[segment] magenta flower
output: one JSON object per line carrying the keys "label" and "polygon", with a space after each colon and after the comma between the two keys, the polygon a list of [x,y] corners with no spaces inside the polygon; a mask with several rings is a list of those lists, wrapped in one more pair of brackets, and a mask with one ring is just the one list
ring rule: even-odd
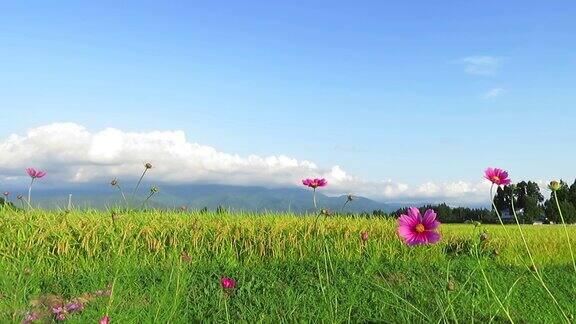
{"label": "magenta flower", "polygon": [[415,245],[432,244],[436,243],[441,239],[441,235],[437,232],[440,222],[436,220],[436,214],[433,210],[429,209],[425,212],[423,218],[418,208],[410,207],[407,213],[409,215],[402,214],[399,219],[398,233],[407,245]]}
{"label": "magenta flower", "polygon": [[236,282],[234,279],[226,277],[222,277],[220,281],[222,288],[227,289],[234,289],[236,286]]}
{"label": "magenta flower", "polygon": [[32,168],[27,168],[26,171],[29,176],[34,179],[44,177],[46,174],[47,173],[38,169]]}
{"label": "magenta flower", "polygon": [[106,316],[102,317],[99,322],[99,324],[109,324],[110,322],[110,318],[107,314]]}
{"label": "magenta flower", "polygon": [[485,171],[485,178],[492,182],[494,184],[499,185],[497,186],[503,185],[507,185],[511,184],[511,180],[507,177],[509,176],[507,172],[501,169],[497,168],[487,168]]}
{"label": "magenta flower", "polygon": [[28,193],[28,201],[27,201],[30,208],[32,209],[31,200],[31,195],[32,187],[34,183],[35,180],[44,177],[46,174],[46,172],[33,168],[27,168],[26,170],[27,174],[31,177],[31,182],[29,186]]}
{"label": "magenta flower", "polygon": [[303,185],[304,185],[313,189],[313,200],[314,208],[318,210],[316,199],[316,189],[319,187],[325,187],[328,183],[326,179],[322,178],[318,178],[312,179],[309,178],[307,179],[302,180]]}
{"label": "magenta flower", "polygon": [[302,180],[303,185],[315,189],[319,187],[325,187],[328,183],[326,179],[322,178],[318,178],[312,179],[309,178],[307,179]]}

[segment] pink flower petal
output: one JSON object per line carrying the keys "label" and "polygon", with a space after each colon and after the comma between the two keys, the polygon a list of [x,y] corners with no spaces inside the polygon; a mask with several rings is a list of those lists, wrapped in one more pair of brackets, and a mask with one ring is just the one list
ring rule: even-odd
{"label": "pink flower petal", "polygon": [[431,244],[434,244],[441,240],[441,235],[438,233],[434,231],[427,231],[423,233],[425,233],[427,242]]}
{"label": "pink flower petal", "polygon": [[440,222],[436,220],[437,215],[434,210],[430,209],[428,209],[425,213],[424,217],[423,218],[422,223],[425,227],[426,230],[433,230],[437,228],[440,224]]}

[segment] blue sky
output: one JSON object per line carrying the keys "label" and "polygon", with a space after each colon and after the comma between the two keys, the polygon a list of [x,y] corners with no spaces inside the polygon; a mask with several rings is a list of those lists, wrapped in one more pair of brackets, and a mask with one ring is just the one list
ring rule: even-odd
{"label": "blue sky", "polygon": [[575,178],[573,170],[576,114],[574,109],[576,76],[576,2],[486,1],[366,1],[362,2],[304,1],[277,2],[259,1],[225,2],[153,1],[43,2],[1,2],[0,8],[0,141],[12,133],[23,135],[29,129],[57,122],[74,122],[95,133],[109,126],[127,132],[184,130],[189,140],[230,154],[285,155],[327,168],[338,164],[350,174],[366,180],[393,180],[415,185],[430,181],[477,181],[486,166],[502,166],[518,178],[548,179],[558,177]]}

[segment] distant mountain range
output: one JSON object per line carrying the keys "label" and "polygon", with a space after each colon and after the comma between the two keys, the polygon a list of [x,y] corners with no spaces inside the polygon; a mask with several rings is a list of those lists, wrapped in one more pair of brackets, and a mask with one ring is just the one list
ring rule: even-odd
{"label": "distant mountain range", "polygon": [[[157,208],[178,208],[185,205],[190,209],[199,209],[206,207],[211,210],[215,210],[219,205],[235,211],[252,211],[256,212],[269,211],[274,211],[302,213],[313,210],[312,194],[310,190],[291,188],[272,189],[260,187],[252,187],[221,185],[181,185],[165,184],[160,186],[160,191],[152,200],[150,205]],[[34,188],[33,197],[33,204],[49,209],[66,208],[69,194],[72,194],[73,205],[78,208],[93,208],[100,209],[123,204],[121,196],[117,189],[109,186],[88,186],[87,185],[62,188],[42,189],[38,187]],[[410,204],[394,203],[384,203],[362,197],[357,198],[346,206],[346,211],[359,212],[370,212],[377,210],[391,212]],[[317,196],[318,206],[335,211],[340,211],[346,200],[346,196],[334,197],[327,196],[319,192]],[[142,186],[139,192],[137,205],[141,204],[148,191],[148,187]],[[130,198],[131,192],[126,190],[125,195]],[[129,184],[126,188],[132,188]]]}

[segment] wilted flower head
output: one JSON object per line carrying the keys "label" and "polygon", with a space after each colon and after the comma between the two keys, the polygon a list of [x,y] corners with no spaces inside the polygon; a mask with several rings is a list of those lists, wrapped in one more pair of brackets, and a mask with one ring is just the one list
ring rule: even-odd
{"label": "wilted flower head", "polygon": [[325,208],[321,210],[321,215],[326,216],[324,217],[328,217],[332,216],[332,212],[328,209]]}
{"label": "wilted flower head", "polygon": [[222,288],[227,289],[234,289],[236,286],[236,282],[234,279],[226,277],[222,277],[220,281]]}
{"label": "wilted flower head", "polygon": [[486,241],[490,238],[489,237],[488,233],[484,232],[480,235],[480,240],[482,241]]}
{"label": "wilted flower head", "polygon": [[150,193],[154,194],[159,192],[160,188],[159,190],[159,187],[155,186],[152,186],[150,189]]}
{"label": "wilted flower head", "polygon": [[119,183],[118,179],[117,178],[113,178],[110,182],[110,185],[114,187],[118,185]]}
{"label": "wilted flower head", "polygon": [[46,174],[47,173],[38,169],[32,168],[27,168],[26,171],[29,176],[34,179],[44,177]]}
{"label": "wilted flower head", "polygon": [[315,189],[319,187],[324,187],[328,184],[327,180],[323,178],[320,178],[312,179],[309,178],[307,179],[302,180],[303,185]]}
{"label": "wilted flower head", "polygon": [[367,231],[363,231],[360,236],[362,241],[365,242],[369,239],[369,233]]}
{"label": "wilted flower head", "polygon": [[99,324],[109,324],[110,322],[110,318],[107,314],[106,316],[102,317],[99,322]]}
{"label": "wilted flower head", "polygon": [[511,184],[511,180],[507,177],[509,176],[507,172],[501,169],[497,168],[487,168],[485,171],[485,178],[492,182],[494,184],[499,185],[497,186],[503,185],[507,185]]}
{"label": "wilted flower head", "polygon": [[23,199],[23,195],[19,194],[17,197],[18,201],[19,200]]}
{"label": "wilted flower head", "polygon": [[149,163],[145,163],[145,168],[147,169],[151,169],[153,167],[151,163],[147,162]]}
{"label": "wilted flower head", "polygon": [[551,181],[548,187],[551,191],[558,191],[561,187],[561,183],[558,181]]}
{"label": "wilted flower head", "polygon": [[347,197],[347,202],[351,202],[357,198],[357,197],[352,194],[348,194]]}
{"label": "wilted flower head", "polygon": [[433,210],[429,209],[425,212],[423,218],[418,208],[410,207],[408,210],[407,215],[402,214],[399,219],[398,233],[403,239],[406,244],[411,245],[433,244],[438,242],[441,238],[440,234],[437,232],[440,222],[436,220],[436,214]]}

